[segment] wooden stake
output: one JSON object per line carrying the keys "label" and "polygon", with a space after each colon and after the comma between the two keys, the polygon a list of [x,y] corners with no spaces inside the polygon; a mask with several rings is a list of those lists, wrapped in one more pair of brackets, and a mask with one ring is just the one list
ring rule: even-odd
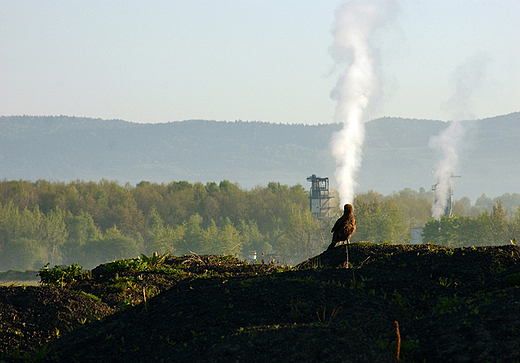
{"label": "wooden stake", "polygon": [[401,339],[399,329],[399,325],[397,321],[394,321],[396,334],[397,338],[396,356],[396,362],[399,362],[400,351]]}

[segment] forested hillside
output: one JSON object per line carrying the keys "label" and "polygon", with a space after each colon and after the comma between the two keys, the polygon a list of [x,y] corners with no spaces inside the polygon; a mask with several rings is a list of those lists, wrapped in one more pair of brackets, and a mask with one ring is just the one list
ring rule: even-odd
{"label": "forested hillside", "polygon": [[[134,186],[142,180],[165,184],[173,180],[184,180],[203,183],[226,179],[248,189],[275,180],[288,185],[305,184],[306,177],[312,174],[330,177],[333,184],[334,165],[329,148],[330,136],[342,126],[338,124],[306,125],[288,125],[258,122],[221,122],[196,120],[158,124],[137,124],[119,120],[109,121],[61,116],[57,117],[3,116],[0,120],[0,178],[9,180],[20,179],[35,181],[41,179],[54,181],[91,180],[117,180],[124,185],[128,181]],[[445,122],[395,118],[383,118],[367,122],[362,165],[359,174],[359,193],[374,190],[386,194],[407,188],[428,190],[435,182],[433,172],[440,157],[428,145],[429,140],[447,126]],[[465,138],[460,152],[458,174],[454,190],[456,199],[467,195],[474,202],[482,193],[494,197],[507,192],[518,192],[520,142],[520,112],[488,119],[464,122]]]}
{"label": "forested hillside", "polygon": [[[7,181],[0,181],[0,270],[40,268],[48,262],[52,265],[77,263],[88,268],[112,260],[136,256],[140,253],[167,252],[176,255],[193,253],[202,254],[231,254],[245,259],[255,250],[258,260],[275,258],[279,262],[292,265],[322,252],[331,241],[330,228],[335,219],[318,221],[309,211],[308,191],[299,184],[290,186],[275,182],[247,190],[226,180],[206,183],[181,181],[160,184],[142,181],[135,186],[104,180],[92,182]],[[505,194],[494,200],[483,196],[472,206],[464,199],[454,201],[455,216],[437,221],[430,218],[433,199],[432,192],[423,190],[415,191],[407,189],[385,196],[374,191],[358,194],[354,200],[355,216],[359,226],[351,240],[379,243],[410,243],[410,228],[423,224],[425,241],[452,247],[474,245],[498,245],[520,236],[519,194]]]}

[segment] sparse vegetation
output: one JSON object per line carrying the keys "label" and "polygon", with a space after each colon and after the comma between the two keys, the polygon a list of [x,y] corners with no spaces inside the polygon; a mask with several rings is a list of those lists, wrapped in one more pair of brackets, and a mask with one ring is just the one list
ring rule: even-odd
{"label": "sparse vegetation", "polygon": [[[283,356],[284,361],[375,362],[413,362],[466,361],[483,362],[494,359],[499,352],[505,361],[519,361],[520,353],[515,349],[520,327],[519,309],[520,291],[516,282],[520,273],[520,247],[512,245],[455,249],[432,245],[404,246],[368,244],[350,244],[349,249],[350,268],[345,268],[345,246],[340,246],[298,266],[278,272],[272,264],[246,263],[234,257],[209,255],[166,256],[157,268],[125,269],[131,261],[115,261],[96,267],[89,278],[78,278],[62,287],[60,282],[39,287],[3,287],[0,296],[0,352],[8,362],[51,361],[67,361],[72,357],[80,362],[126,360],[153,361],[166,360],[203,362],[210,357],[252,362],[277,361]],[[160,269],[182,271],[177,274],[164,274]],[[98,320],[119,311],[104,323]],[[36,336],[30,329],[37,326],[40,331]],[[486,341],[485,347],[474,342]],[[51,318],[58,312],[59,320]]]}
{"label": "sparse vegetation", "polygon": [[101,300],[100,298],[93,294],[85,292],[86,291],[79,291],[77,292],[95,301],[100,302]]}

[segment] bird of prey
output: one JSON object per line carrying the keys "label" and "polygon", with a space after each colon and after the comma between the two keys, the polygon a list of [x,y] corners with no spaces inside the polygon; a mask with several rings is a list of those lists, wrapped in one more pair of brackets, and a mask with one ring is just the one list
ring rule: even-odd
{"label": "bird of prey", "polygon": [[353,215],[353,206],[350,204],[344,204],[344,213],[336,222],[333,227],[331,231],[333,233],[332,242],[326,250],[330,250],[334,248],[337,243],[342,241],[348,243],[351,236],[354,232],[356,228],[356,223],[355,219]]}

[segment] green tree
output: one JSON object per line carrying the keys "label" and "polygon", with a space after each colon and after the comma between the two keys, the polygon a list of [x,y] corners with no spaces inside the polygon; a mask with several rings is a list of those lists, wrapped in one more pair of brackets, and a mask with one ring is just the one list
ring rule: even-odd
{"label": "green tree", "polygon": [[185,224],[181,225],[180,225],[173,228],[168,226],[169,232],[168,232],[170,240],[170,248],[169,246],[170,253],[177,253],[179,250],[182,243],[184,241],[185,235],[187,228]]}
{"label": "green tree", "polygon": [[480,212],[484,212],[486,210],[491,211],[493,204],[493,200],[485,195],[485,193],[484,193],[478,198],[477,199],[475,203],[475,206],[479,208]]}
{"label": "green tree", "polygon": [[5,207],[0,204],[0,269],[6,269],[13,268],[18,269],[35,268],[37,264],[42,264],[46,258],[45,247],[42,242],[42,222],[43,216],[36,205],[32,212],[25,207],[21,214],[11,200]]}
{"label": "green tree", "polygon": [[165,240],[165,229],[162,218],[159,215],[155,206],[152,206],[147,215],[145,219],[147,233],[146,238],[146,246],[148,252],[158,252],[162,253],[166,248],[167,240]]}
{"label": "green tree", "polygon": [[488,243],[494,245],[503,245],[509,242],[512,237],[510,233],[511,228],[509,225],[507,218],[507,213],[504,209],[501,201],[499,200],[493,205],[489,220],[487,227],[489,230],[489,237],[490,239]]}
{"label": "green tree", "polygon": [[429,243],[447,246],[448,247],[460,247],[462,244],[459,237],[460,236],[459,231],[464,220],[464,218],[460,216],[447,217],[442,215],[439,220],[432,218],[427,222],[423,230],[422,237],[423,235],[423,243]]}
{"label": "green tree", "polygon": [[102,181],[105,192],[107,196],[107,208],[103,220],[99,220],[98,222],[102,230],[104,230],[114,225],[117,225],[124,235],[135,236],[139,232],[143,232],[144,226],[144,218],[141,211],[137,209],[137,204],[130,191],[131,187],[127,185],[123,187],[114,182]]}
{"label": "green tree", "polygon": [[54,210],[58,207],[57,198],[58,197],[55,186],[51,182],[44,180],[38,180],[35,185],[38,191],[38,200],[37,204],[38,204],[42,212],[46,214]]}
{"label": "green tree", "polygon": [[184,237],[183,241],[179,245],[178,253],[185,254],[192,252],[198,253],[203,250],[204,247],[202,243],[203,237],[203,229],[201,228],[202,218],[199,214],[193,214],[188,220],[185,225],[185,230]]}
{"label": "green tree", "polygon": [[163,253],[168,252],[173,254],[177,248],[177,246],[184,234],[185,229],[182,225],[175,229],[168,226],[165,227],[162,219],[158,213],[156,208],[152,206],[146,218],[147,233],[146,238],[146,248],[148,253],[158,252],[159,253]]}
{"label": "green tree", "polygon": [[121,236],[117,236],[115,237],[101,238],[91,241],[83,246],[84,252],[84,266],[92,267],[115,260],[137,257],[139,251],[136,242],[133,238]]}
{"label": "green tree", "polygon": [[242,248],[241,238],[238,230],[234,227],[229,219],[226,219],[224,226],[219,231],[214,252],[216,254],[237,255],[241,252]]}
{"label": "green tree", "polygon": [[520,243],[520,207],[519,205],[511,223],[510,228],[512,238],[511,239],[515,238],[517,244]]}
{"label": "green tree", "polygon": [[37,204],[33,209],[33,211],[29,211],[26,207],[23,211],[19,216],[19,222],[17,228],[19,230],[17,234],[24,237],[35,240],[39,240],[41,237],[41,228],[44,217],[40,210]]}
{"label": "green tree", "polygon": [[11,201],[17,206],[19,210],[28,209],[33,209],[36,204],[36,194],[35,185],[28,181],[18,180],[20,181],[7,181],[3,180],[5,181],[0,182],[0,203],[7,204]]}
{"label": "green tree", "polygon": [[57,207],[56,208],[48,212],[42,222],[42,239],[47,247],[51,265],[58,264],[61,260],[60,253],[60,247],[64,244],[67,239],[68,234],[65,221],[65,213]]}
{"label": "green tree", "polygon": [[17,238],[17,233],[19,233],[20,218],[18,209],[11,200],[9,203],[3,206],[0,203],[0,247],[9,240]]}
{"label": "green tree", "polygon": [[44,264],[44,260],[46,255],[44,250],[40,244],[36,240],[23,237],[10,240],[3,246],[1,255],[0,256],[0,265],[4,269],[12,269],[19,270],[36,269]]}
{"label": "green tree", "polygon": [[407,226],[414,227],[421,223],[425,224],[429,219],[431,215],[431,206],[432,204],[431,199],[428,194],[416,192],[409,188],[405,188],[397,193],[395,193],[390,197],[383,198],[386,200],[393,199],[401,212],[402,212],[404,222]]}
{"label": "green tree", "polygon": [[504,210],[509,216],[514,217],[518,207],[520,206],[520,194],[516,193],[511,194],[509,193],[504,193],[504,194],[500,196],[493,199],[493,200],[496,204],[499,200],[502,204]]}
{"label": "green tree", "polygon": [[284,255],[291,260],[292,263],[296,263],[314,255],[322,248],[320,241],[319,234],[320,229],[318,221],[310,211],[309,209],[304,209],[294,208],[292,213],[280,238],[281,242],[281,250]]}
{"label": "green tree", "polygon": [[139,247],[135,239],[123,236],[116,226],[108,229],[107,230],[104,235],[100,235],[98,238],[91,240],[82,246],[84,261],[82,261],[84,266],[91,267],[114,260],[137,257],[139,251]]}
{"label": "green tree", "polygon": [[92,217],[87,213],[81,210],[78,215],[72,215],[72,213],[68,212],[65,219],[67,233],[67,237],[65,242],[61,248],[63,259],[65,263],[70,264],[82,261],[86,258],[83,254],[84,250],[83,246],[99,238],[100,234],[96,226]]}
{"label": "green tree", "polygon": [[486,210],[475,217],[455,215],[452,217],[441,216],[440,220],[431,219],[425,226],[423,233],[423,239],[424,243],[433,243],[443,245],[450,247],[475,246],[492,245],[500,245],[507,244],[520,230],[516,226],[517,220],[510,223],[507,219],[507,214],[499,200],[492,208],[491,212]]}
{"label": "green tree", "polygon": [[212,197],[214,198],[218,198],[220,195],[220,189],[218,185],[214,182],[208,182],[206,185],[207,194]]}
{"label": "green tree", "polygon": [[133,197],[137,204],[137,208],[142,211],[143,215],[147,215],[152,207],[159,209],[164,203],[164,196],[160,193],[161,189],[164,189],[164,185],[160,185],[154,184],[148,181],[141,181],[131,192]]}
{"label": "green tree", "polygon": [[201,231],[199,249],[199,253],[204,254],[220,254],[219,243],[219,239],[220,229],[212,219],[209,224],[205,229]]}
{"label": "green tree", "polygon": [[272,246],[268,243],[266,239],[260,232],[257,224],[255,220],[250,220],[246,223],[245,221],[241,220],[238,226],[239,231],[242,239],[242,246],[243,258],[247,257],[250,252],[255,251],[258,257],[259,255],[268,253],[272,250]]}
{"label": "green tree", "polygon": [[194,200],[193,186],[187,181],[181,181],[179,182],[172,182],[167,186],[164,201],[166,205],[161,211],[163,212],[163,219],[167,225],[176,226],[184,223],[194,214],[198,214],[196,211]]}
{"label": "green tree", "polygon": [[471,208],[472,208],[470,199],[467,197],[462,197],[461,199],[453,201],[452,206],[452,212],[453,214],[462,215],[471,215]]}
{"label": "green tree", "polygon": [[354,199],[354,214],[356,219],[357,225],[356,231],[351,238],[351,242],[364,241],[369,241],[374,243],[387,242],[396,244],[409,242],[410,238],[409,231],[409,226],[406,226],[401,212],[399,208],[392,199],[384,201],[380,194],[371,191],[367,193],[358,195]]}

